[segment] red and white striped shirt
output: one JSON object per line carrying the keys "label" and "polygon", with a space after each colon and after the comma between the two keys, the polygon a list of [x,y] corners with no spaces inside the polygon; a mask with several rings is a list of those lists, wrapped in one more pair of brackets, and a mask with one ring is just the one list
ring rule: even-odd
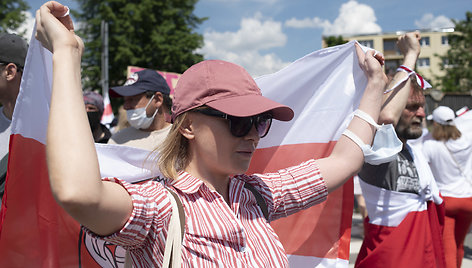
{"label": "red and white striped shirt", "polygon": [[[310,160],[297,166],[280,170],[274,173],[247,175],[238,175],[231,178],[229,189],[229,206],[220,194],[209,188],[199,179],[185,172],[180,172],[178,180],[166,182],[169,186],[174,188],[181,200],[185,211],[185,233],[182,245],[182,267],[288,267],[288,262],[284,249],[272,227],[265,219],[252,192],[243,186],[246,181],[260,192],[268,207],[270,221],[284,217],[324,201],[327,196],[327,187],[314,160]],[[133,185],[114,178],[105,179],[119,183],[130,193],[134,206],[131,217],[121,230],[109,236],[100,238],[129,250],[133,263],[137,267],[160,267],[162,263],[168,226],[171,214],[171,205],[167,190],[159,182],[153,181],[140,185]]]}

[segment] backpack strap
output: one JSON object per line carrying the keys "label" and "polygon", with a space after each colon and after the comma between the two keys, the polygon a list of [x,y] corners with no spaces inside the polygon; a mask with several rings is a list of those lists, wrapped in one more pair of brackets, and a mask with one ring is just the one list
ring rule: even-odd
{"label": "backpack strap", "polygon": [[252,192],[252,193],[256,199],[257,203],[263,214],[265,219],[268,221],[269,221],[269,216],[268,207],[265,201],[260,193],[250,184],[246,182],[244,184],[244,188],[245,188]]}

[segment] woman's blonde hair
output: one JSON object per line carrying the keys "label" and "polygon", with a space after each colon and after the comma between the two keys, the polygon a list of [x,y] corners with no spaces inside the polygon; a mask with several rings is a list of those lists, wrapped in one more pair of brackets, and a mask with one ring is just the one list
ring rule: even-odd
{"label": "woman's blonde hair", "polygon": [[452,125],[442,125],[438,123],[433,124],[432,136],[435,140],[442,141],[446,141],[450,139],[456,140],[457,139],[461,137],[461,133],[457,128],[456,126]]}
{"label": "woman's blonde hair", "polygon": [[155,149],[153,153],[156,153],[157,160],[158,166],[160,170],[164,177],[175,180],[178,176],[178,172],[182,171],[187,166],[189,161],[188,152],[188,140],[180,133],[180,129],[187,118],[187,113],[183,113],[176,118],[174,122],[168,135],[162,144]]}

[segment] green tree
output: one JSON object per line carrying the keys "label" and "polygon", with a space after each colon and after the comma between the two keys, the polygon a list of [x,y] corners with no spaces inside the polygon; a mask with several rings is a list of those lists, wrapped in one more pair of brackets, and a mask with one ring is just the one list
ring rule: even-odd
{"label": "green tree", "polygon": [[101,47],[102,43],[100,36],[100,27],[102,19],[109,23],[109,86],[122,85],[126,77],[127,66],[131,65],[164,71],[181,73],[189,67],[203,59],[202,55],[195,53],[195,50],[203,45],[203,37],[194,30],[207,18],[199,18],[193,14],[195,4],[199,0],[105,0],[101,1],[87,0],[78,0],[80,11],[75,13],[80,23],[79,35],[84,39],[85,45],[83,64],[84,88],[95,89],[100,88]]}
{"label": "green tree", "polygon": [[9,32],[18,28],[25,20],[25,16],[23,12],[28,10],[30,7],[25,1],[21,0],[0,0],[0,32]]}
{"label": "green tree", "polygon": [[439,56],[441,59],[441,69],[445,71],[445,76],[436,77],[439,79],[442,91],[451,92],[469,92],[472,88],[472,12],[466,12],[466,19],[457,21],[453,20],[455,27],[454,32],[448,35],[448,40],[450,48],[445,56]]}
{"label": "green tree", "polygon": [[344,40],[342,36],[340,35],[338,36],[327,36],[323,37],[323,39],[326,45],[326,47],[330,47],[343,44],[349,42],[345,40]]}

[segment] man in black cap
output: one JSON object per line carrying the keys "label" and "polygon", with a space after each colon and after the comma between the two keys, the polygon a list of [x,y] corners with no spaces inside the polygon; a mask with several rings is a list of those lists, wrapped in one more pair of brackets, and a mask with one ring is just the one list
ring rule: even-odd
{"label": "man in black cap", "polygon": [[20,36],[14,34],[4,33],[0,33],[0,103],[2,107],[0,107],[0,191],[0,198],[3,196],[5,183],[9,146],[9,139],[11,132],[10,126],[17,96],[19,91],[22,73],[28,48],[27,42]]}
{"label": "man in black cap", "polygon": [[165,79],[154,70],[145,69],[131,75],[123,86],[111,88],[110,93],[111,97],[124,97],[124,102],[123,107],[126,111],[128,121],[131,126],[121,130],[113,135],[108,142],[110,144],[118,144],[150,150],[154,150],[166,137],[172,125],[165,119],[170,117],[170,109],[172,105],[172,101],[169,96],[170,90]]}

